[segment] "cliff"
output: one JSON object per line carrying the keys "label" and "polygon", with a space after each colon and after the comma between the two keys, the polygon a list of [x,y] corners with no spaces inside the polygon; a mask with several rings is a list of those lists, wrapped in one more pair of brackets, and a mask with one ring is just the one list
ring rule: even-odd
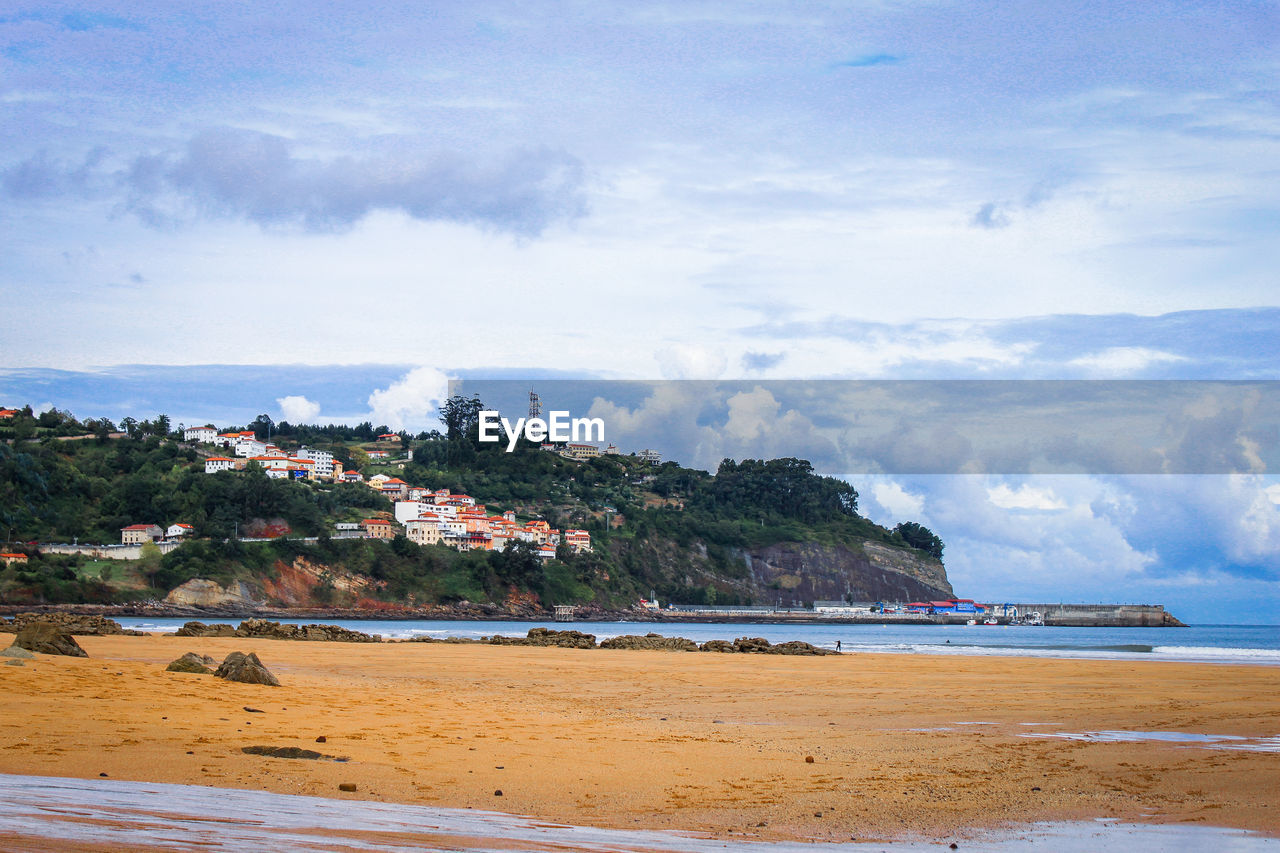
{"label": "cliff", "polygon": [[[661,602],[713,604],[717,601],[762,604],[839,600],[900,602],[949,598],[954,594],[942,562],[919,551],[870,541],[841,544],[813,542],[779,542],[756,547],[715,549],[698,540],[684,547],[673,540],[655,539],[619,548],[615,558],[655,592]],[[685,590],[711,591],[710,600],[690,601]]]}
{"label": "cliff", "polygon": [[779,597],[807,602],[819,600],[884,601],[899,602],[952,598],[953,592],[941,562],[919,552],[872,542],[863,542],[860,548],[810,543],[779,543],[744,554],[750,568],[758,600],[769,601]]}

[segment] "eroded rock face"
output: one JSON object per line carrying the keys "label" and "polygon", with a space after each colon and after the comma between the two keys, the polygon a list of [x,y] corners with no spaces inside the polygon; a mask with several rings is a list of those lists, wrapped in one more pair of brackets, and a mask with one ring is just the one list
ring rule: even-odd
{"label": "eroded rock face", "polygon": [[698,651],[700,647],[694,642],[685,638],[675,637],[665,637],[654,633],[650,633],[643,636],[633,635],[623,635],[605,640],[600,643],[600,649],[632,649],[678,651]]}
{"label": "eroded rock face", "polygon": [[165,671],[202,674],[212,674],[213,672],[209,665],[213,663],[213,659],[193,652],[188,652],[168,665]]}
{"label": "eroded rock face", "polygon": [[275,686],[279,686],[279,681],[262,663],[254,653],[231,652],[214,673],[215,676],[230,681]]}
{"label": "eroded rock face", "polygon": [[33,621],[21,626],[16,635],[13,645],[37,653],[81,657],[87,657],[87,653],[80,647],[68,631],[61,626],[48,621]]}
{"label": "eroded rock face", "polygon": [[188,581],[173,589],[166,595],[165,603],[175,605],[205,607],[215,607],[231,605],[255,605],[260,603],[254,599],[245,585],[239,582],[231,583],[226,588],[211,580],[197,578]]}

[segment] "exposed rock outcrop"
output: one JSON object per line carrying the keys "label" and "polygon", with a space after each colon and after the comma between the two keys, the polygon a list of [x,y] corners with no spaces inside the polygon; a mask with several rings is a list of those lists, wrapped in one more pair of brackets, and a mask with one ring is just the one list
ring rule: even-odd
{"label": "exposed rock outcrop", "polygon": [[596,647],[596,636],[572,630],[560,631],[540,627],[529,629],[527,637],[523,638],[496,636],[492,637],[489,642],[494,645],[533,646],[554,646],[559,647],[588,649]]}
{"label": "exposed rock outcrop", "polygon": [[62,612],[51,612],[47,613],[27,613],[17,614],[12,620],[0,617],[0,632],[15,633],[25,625],[36,621],[58,625],[70,634],[83,636],[116,635],[143,636],[145,632],[124,628],[116,621],[97,614],[81,614]]}
{"label": "exposed rock outcrop", "polygon": [[210,625],[197,621],[189,621],[177,630],[176,636],[185,637],[231,637],[236,636],[236,630],[232,625],[219,623]]}
{"label": "exposed rock outcrop", "polygon": [[381,637],[336,626],[319,624],[295,625],[282,623],[261,619],[249,619],[241,622],[234,635],[239,637],[308,641],[374,643],[381,642]]}
{"label": "exposed rock outcrop", "polygon": [[698,644],[685,638],[675,637],[665,637],[654,633],[650,633],[643,636],[635,635],[624,635],[606,639],[599,644],[601,649],[634,649],[680,651],[699,651]]}
{"label": "exposed rock outcrop", "polygon": [[780,543],[754,550],[743,556],[750,568],[754,587],[760,598],[770,601],[780,595],[787,600],[911,601],[945,599],[952,596],[953,592],[942,563],[917,550],[867,541],[858,548],[814,543]]}
{"label": "exposed rock outcrop", "polygon": [[241,748],[242,753],[260,755],[271,757],[291,759],[324,760],[346,761],[346,759],[338,758],[315,751],[294,746],[281,747],[273,746],[246,746]]}
{"label": "exposed rock outcrop", "polygon": [[213,674],[214,670],[209,667],[215,661],[211,658],[193,652],[189,652],[173,661],[166,667],[166,671],[199,674]]}
{"label": "exposed rock outcrop", "polygon": [[32,652],[54,655],[81,657],[87,657],[87,653],[81,648],[69,632],[60,625],[50,622],[36,620],[25,624],[18,630],[14,641],[14,645]]}
{"label": "exposed rock outcrop", "polygon": [[211,580],[197,578],[187,581],[169,592],[165,598],[165,603],[170,605],[199,607],[256,606],[262,603],[253,597],[250,590],[244,583],[237,581],[229,584],[225,587]]}
{"label": "exposed rock outcrop", "polygon": [[279,686],[279,681],[262,663],[254,653],[231,652],[213,674],[217,677],[236,682]]}
{"label": "exposed rock outcrop", "polygon": [[810,655],[817,656],[839,654],[833,650],[823,649],[802,641],[788,641],[774,645],[763,638],[738,638],[732,644],[722,640],[713,640],[705,642],[701,647],[701,651],[708,652],[758,654],[799,655]]}

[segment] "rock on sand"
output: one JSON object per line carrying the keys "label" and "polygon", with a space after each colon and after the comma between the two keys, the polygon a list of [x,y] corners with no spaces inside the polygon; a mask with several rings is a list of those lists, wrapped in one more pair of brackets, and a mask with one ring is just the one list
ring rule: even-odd
{"label": "rock on sand", "polygon": [[13,645],[34,652],[56,655],[87,657],[87,653],[83,650],[69,633],[61,627],[50,622],[32,621],[22,626],[17,633]]}
{"label": "rock on sand", "polygon": [[213,674],[217,677],[237,682],[279,686],[279,681],[261,662],[254,653],[231,652]]}

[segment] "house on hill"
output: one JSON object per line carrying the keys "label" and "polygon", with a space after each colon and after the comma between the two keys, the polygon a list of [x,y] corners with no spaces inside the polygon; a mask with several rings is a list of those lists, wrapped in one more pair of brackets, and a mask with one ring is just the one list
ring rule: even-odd
{"label": "house on hill", "polygon": [[394,538],[394,530],[391,522],[383,519],[366,519],[361,522],[361,527],[364,529],[366,538],[386,539],[390,539]]}
{"label": "house on hill", "polygon": [[121,536],[122,544],[141,544],[158,540],[164,537],[164,530],[156,524],[135,524],[121,529]]}
{"label": "house on hill", "polygon": [[184,440],[202,443],[212,443],[219,437],[216,428],[211,425],[188,427],[184,429]]}

